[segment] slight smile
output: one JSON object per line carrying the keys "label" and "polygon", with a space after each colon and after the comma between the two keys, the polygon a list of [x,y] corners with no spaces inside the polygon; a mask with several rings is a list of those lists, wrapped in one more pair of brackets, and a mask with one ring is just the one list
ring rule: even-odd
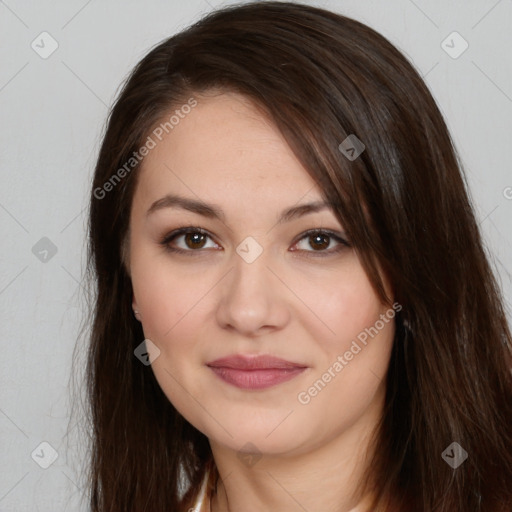
{"label": "slight smile", "polygon": [[246,356],[238,354],[211,361],[213,362],[206,363],[219,378],[228,383],[242,389],[264,389],[285,382],[292,379],[303,372],[308,367],[305,365],[266,355],[254,356]]}

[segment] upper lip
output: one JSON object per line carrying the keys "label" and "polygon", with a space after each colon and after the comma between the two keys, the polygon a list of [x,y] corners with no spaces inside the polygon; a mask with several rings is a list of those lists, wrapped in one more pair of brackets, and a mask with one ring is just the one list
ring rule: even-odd
{"label": "upper lip", "polygon": [[237,369],[244,370],[271,369],[280,369],[305,368],[306,366],[302,364],[267,355],[249,356],[238,354],[233,355],[217,359],[207,363],[207,366]]}

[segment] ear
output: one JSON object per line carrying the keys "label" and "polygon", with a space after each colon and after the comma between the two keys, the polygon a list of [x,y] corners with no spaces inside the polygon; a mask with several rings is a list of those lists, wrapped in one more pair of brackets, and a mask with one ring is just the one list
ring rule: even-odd
{"label": "ear", "polygon": [[132,306],[134,313],[136,319],[140,321],[141,321],[141,317],[139,312],[138,309],[137,302],[134,296],[133,295],[132,302]]}

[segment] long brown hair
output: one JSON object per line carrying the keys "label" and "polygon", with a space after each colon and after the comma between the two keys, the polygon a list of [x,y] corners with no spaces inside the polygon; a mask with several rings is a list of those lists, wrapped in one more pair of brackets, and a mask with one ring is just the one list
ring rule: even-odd
{"label": "long brown hair", "polygon": [[[410,62],[385,38],[362,23],[328,11],[297,3],[255,2],[214,11],[193,26],[155,46],[134,68],[111,111],[97,162],[91,192],[89,226],[89,276],[96,286],[86,374],[90,424],[92,437],[88,481],[92,512],[181,511],[189,507],[213,458],[207,438],[180,415],[161,390],[150,368],[134,357],[134,350],[145,338],[131,308],[132,288],[123,250],[129,231],[129,214],[138,171],[144,160],[126,165],[163,118],[195,95],[213,89],[239,92],[252,100],[272,119],[308,173],[316,180],[326,199],[337,206],[335,212],[351,240],[377,293],[385,303],[383,273],[392,285],[394,298],[403,308],[396,318],[396,335],[388,374],[385,410],[375,438],[375,456],[365,485],[376,494],[375,507],[392,495],[398,504],[391,512],[506,511],[512,508],[512,341],[500,293],[481,238],[462,169],[442,115],[425,84]],[[441,456],[456,441],[469,457],[455,470]],[[338,148],[347,137],[355,135],[366,146],[355,160]]]}

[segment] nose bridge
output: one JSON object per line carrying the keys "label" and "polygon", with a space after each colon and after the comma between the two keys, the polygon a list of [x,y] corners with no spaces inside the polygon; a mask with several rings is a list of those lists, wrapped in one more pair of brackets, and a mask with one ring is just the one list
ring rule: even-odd
{"label": "nose bridge", "polygon": [[237,247],[236,254],[233,254],[233,270],[229,279],[228,299],[232,302],[236,301],[238,305],[250,309],[259,309],[261,314],[263,306],[269,303],[275,296],[275,291],[269,279],[271,274],[267,267],[268,261],[267,254],[263,254],[263,250],[258,252],[250,245],[248,249],[246,243],[242,243]]}
{"label": "nose bridge", "polygon": [[254,295],[254,298],[260,297],[265,290],[265,285],[269,286],[268,280],[270,273],[267,266],[268,262],[267,255],[262,254],[253,259],[248,260],[236,253],[233,257],[234,267],[231,278],[232,284],[237,292],[241,292],[241,295]]}
{"label": "nose bridge", "polygon": [[219,323],[225,327],[229,326],[247,334],[254,333],[263,327],[282,327],[288,319],[288,311],[284,296],[279,288],[279,282],[268,268],[270,251],[264,251],[262,246],[249,236],[239,244],[232,256],[232,263],[233,267],[226,279],[219,302],[217,313]]}
{"label": "nose bridge", "polygon": [[269,260],[270,251],[268,248],[264,249],[263,245],[250,235],[239,243],[232,256],[232,263],[234,267],[231,278],[231,284],[237,289],[235,291],[250,294],[256,292],[256,296],[260,295],[261,290],[257,290],[268,278],[269,271],[267,267]]}

